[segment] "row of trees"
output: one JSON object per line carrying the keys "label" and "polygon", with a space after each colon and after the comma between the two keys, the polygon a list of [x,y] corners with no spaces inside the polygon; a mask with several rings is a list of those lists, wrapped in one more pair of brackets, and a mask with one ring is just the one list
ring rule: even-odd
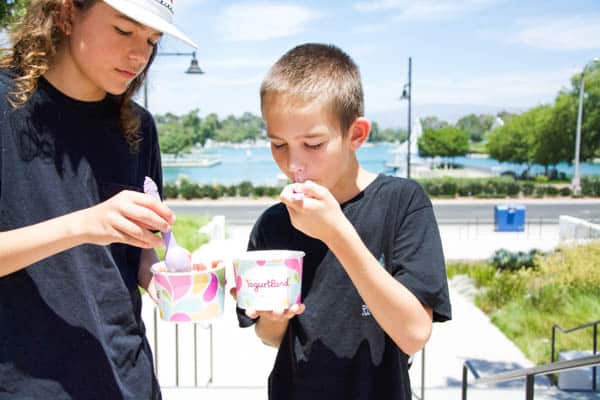
{"label": "row of trees", "polygon": [[[560,91],[553,104],[545,105],[540,105],[510,119],[501,127],[489,135],[487,149],[490,156],[498,160],[525,164],[530,165],[534,163],[543,165],[547,169],[561,162],[571,162],[574,157],[575,139],[581,75],[577,74],[571,78],[571,87]],[[600,62],[596,62],[589,68],[585,78],[585,94],[583,106],[583,114],[580,158],[586,160],[600,156]]]}
{"label": "row of trees", "polygon": [[[571,86],[560,91],[552,104],[540,105],[520,114],[501,112],[497,117],[492,115],[468,115],[458,120],[454,126],[434,116],[423,118],[421,122],[424,132],[418,141],[420,157],[454,157],[467,154],[472,143],[480,143],[488,154],[497,161],[526,164],[525,175],[533,164],[545,166],[547,176],[550,168],[561,162],[571,163],[574,157],[575,139],[581,80],[581,74],[576,74],[571,79]],[[585,78],[585,94],[584,99],[580,159],[587,160],[600,156],[600,62],[596,61],[589,68]],[[497,123],[499,117],[501,124]]]}
{"label": "row of trees", "polygon": [[[218,142],[238,143],[266,138],[265,125],[262,118],[251,113],[247,112],[238,117],[231,115],[221,120],[216,114],[212,113],[202,118],[198,115],[200,110],[196,109],[180,116],[170,113],[155,115],[162,153],[180,155],[188,151],[195,145],[204,146],[209,139]],[[398,142],[406,140],[406,131],[399,129],[380,129],[377,123],[373,122],[369,142]]]}

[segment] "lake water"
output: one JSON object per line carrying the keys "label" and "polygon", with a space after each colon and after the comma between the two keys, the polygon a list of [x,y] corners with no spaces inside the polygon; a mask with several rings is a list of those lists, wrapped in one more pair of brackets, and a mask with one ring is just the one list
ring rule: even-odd
{"label": "lake water", "polygon": [[[270,148],[262,147],[243,148],[235,147],[219,147],[205,150],[203,156],[219,158],[222,162],[214,167],[163,167],[164,182],[170,182],[175,180],[181,175],[187,176],[190,180],[202,184],[219,183],[229,185],[249,181],[256,185],[275,185],[277,181],[277,176],[280,172],[271,155]],[[379,172],[390,173],[389,169],[385,167],[385,163],[395,158],[394,150],[398,147],[394,145],[383,144],[359,148],[357,153],[359,161],[364,168],[372,172],[379,173]],[[489,158],[479,158],[455,157],[454,162],[468,167],[481,168],[499,173],[506,170],[512,170],[518,172],[524,170],[525,166],[517,164],[501,163]],[[581,175],[600,175],[600,163],[583,163],[579,165]],[[564,163],[558,164],[558,170],[572,176],[574,168]],[[543,167],[537,166],[532,169],[543,172]]]}

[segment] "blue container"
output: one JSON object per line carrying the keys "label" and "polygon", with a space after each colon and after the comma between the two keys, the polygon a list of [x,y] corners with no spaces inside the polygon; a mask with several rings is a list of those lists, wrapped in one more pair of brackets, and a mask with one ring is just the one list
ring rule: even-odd
{"label": "blue container", "polygon": [[523,205],[496,205],[494,211],[494,217],[495,231],[500,232],[523,232],[525,227],[525,217],[526,207]]}

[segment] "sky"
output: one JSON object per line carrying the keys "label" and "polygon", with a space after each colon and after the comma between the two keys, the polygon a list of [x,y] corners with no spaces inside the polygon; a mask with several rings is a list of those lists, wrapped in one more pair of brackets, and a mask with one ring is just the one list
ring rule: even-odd
{"label": "sky", "polygon": [[[600,56],[600,0],[334,0],[274,1],[174,0],[176,24],[199,45],[196,54],[204,75],[185,75],[190,56],[158,56],[150,73],[148,91],[149,107],[152,112],[183,114],[198,107],[202,116],[215,111],[222,118],[230,114],[239,115],[247,111],[259,114],[259,86],[270,66],[289,49],[306,42],[334,43],[348,53],[360,67],[364,87],[366,116],[385,126],[401,127],[406,125],[407,102],[400,100],[403,86],[408,80],[408,58],[412,57],[413,119],[432,114],[451,120],[471,112],[496,112],[502,109],[522,111],[539,104],[552,102],[559,90],[570,85],[570,77],[593,59]],[[171,38],[163,38],[158,52],[189,52],[193,49]]]}

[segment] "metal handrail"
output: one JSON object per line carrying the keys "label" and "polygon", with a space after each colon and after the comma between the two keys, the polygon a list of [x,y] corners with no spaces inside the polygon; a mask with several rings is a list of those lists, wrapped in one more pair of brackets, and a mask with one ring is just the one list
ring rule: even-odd
{"label": "metal handrail", "polygon": [[[597,341],[598,325],[600,324],[600,320],[590,322],[570,329],[566,329],[557,324],[552,325],[551,338],[551,362],[554,362],[556,353],[555,350],[556,330],[566,334],[586,328],[593,327],[593,355],[597,355]],[[592,370],[592,390],[596,391],[597,387],[596,382],[597,373],[597,369],[595,366]]]}
{"label": "metal handrail", "polygon": [[544,375],[574,369],[592,366],[600,365],[600,355],[594,355],[573,360],[565,360],[538,366],[510,371],[500,373],[482,377],[479,375],[474,366],[470,361],[466,361],[463,365],[462,378],[462,400],[467,400],[468,378],[468,372],[470,371],[476,379],[472,384],[489,384],[526,378],[526,400],[534,400],[534,378],[538,375]]}

